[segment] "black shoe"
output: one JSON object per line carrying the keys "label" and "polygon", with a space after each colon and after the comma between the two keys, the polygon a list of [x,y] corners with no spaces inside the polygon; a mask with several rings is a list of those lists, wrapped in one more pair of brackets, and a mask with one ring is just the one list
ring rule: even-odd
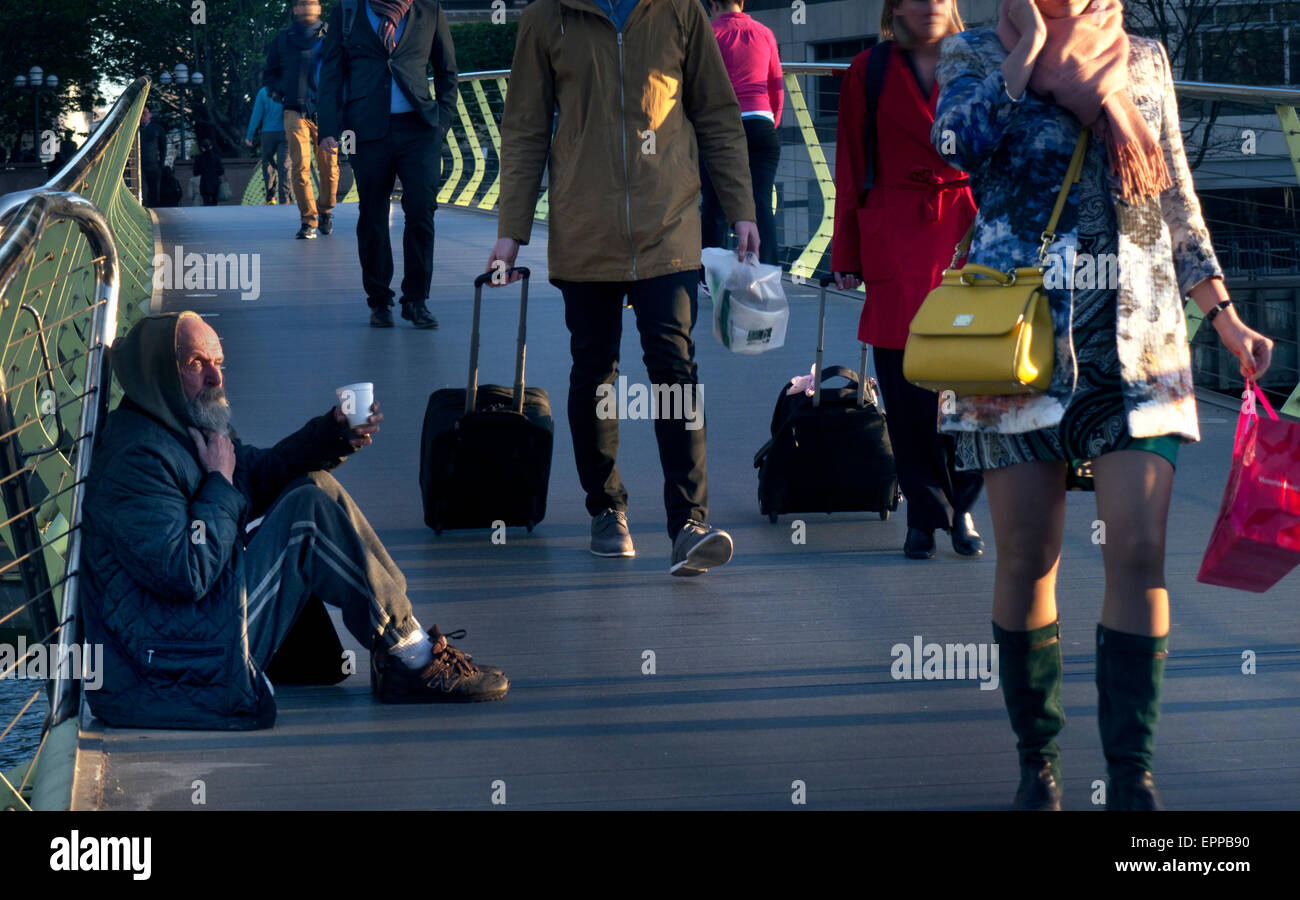
{"label": "black shoe", "polygon": [[317,236],[317,231],[316,227],[308,224],[302,224],[295,236],[298,239],[315,239]]}
{"label": "black shoe", "polygon": [[918,529],[909,527],[903,550],[906,557],[913,559],[931,559],[936,557],[936,547],[933,532]]}
{"label": "black shoe", "polygon": [[383,304],[379,306],[373,307],[370,317],[370,326],[376,328],[390,328],[394,327],[394,321],[392,316],[391,307],[387,304]]}
{"label": "black shoe", "polygon": [[371,687],[381,702],[394,703],[478,702],[504,699],[508,691],[509,681],[499,668],[475,665],[471,657],[446,641],[447,636],[458,638],[465,636],[463,629],[444,636],[435,625],[428,635],[436,649],[430,663],[418,672],[411,670],[376,643],[372,646],[371,663]]}
{"label": "black shoe", "polygon": [[1106,810],[1135,811],[1162,811],[1163,807],[1155,787],[1152,775],[1149,771],[1127,773],[1110,779],[1106,806]]}
{"label": "black shoe", "polygon": [[1051,764],[1046,762],[1040,769],[1026,768],[1022,771],[1021,780],[1011,809],[1021,811],[1061,811],[1061,794]]}
{"label": "black shoe", "polygon": [[951,531],[951,537],[954,551],[963,557],[974,558],[982,555],[984,548],[984,542],[974,527],[971,515],[967,513],[957,519]]}
{"label": "black shoe", "polygon": [[413,326],[418,329],[431,329],[439,327],[437,321],[429,311],[423,300],[401,301],[401,317],[412,322]]}
{"label": "black shoe", "polygon": [[329,235],[332,231],[332,223],[333,219],[332,214],[328,212],[324,212],[319,215],[318,224],[318,230],[320,234]]}

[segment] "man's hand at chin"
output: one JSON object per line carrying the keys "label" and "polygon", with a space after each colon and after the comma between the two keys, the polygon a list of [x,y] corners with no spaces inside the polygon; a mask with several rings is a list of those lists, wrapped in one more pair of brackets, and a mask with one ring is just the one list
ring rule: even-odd
{"label": "man's hand at chin", "polygon": [[[372,435],[377,434],[380,429],[379,424],[383,419],[383,415],[379,411],[379,404],[376,400],[370,407],[371,413],[364,424],[353,427],[348,430],[348,439],[354,450],[358,450],[363,447],[373,443]],[[339,407],[335,405],[333,412],[336,422],[346,425],[347,419]]]}

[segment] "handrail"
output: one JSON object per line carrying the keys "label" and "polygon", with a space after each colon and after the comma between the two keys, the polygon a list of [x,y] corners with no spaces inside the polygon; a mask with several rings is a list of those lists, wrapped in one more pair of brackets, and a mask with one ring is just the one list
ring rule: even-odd
{"label": "handrail", "polygon": [[[86,395],[96,394],[94,402],[83,403],[78,427],[74,483],[82,487],[73,492],[65,573],[66,579],[60,618],[79,624],[77,601],[81,503],[91,458],[92,443],[84,438],[107,411],[107,350],[115,336],[120,278],[120,256],[110,228],[102,212],[93,203],[74,193],[39,188],[13,215],[0,243],[0,296],[5,292],[31,255],[46,225],[56,219],[67,218],[75,222],[91,247],[95,276],[92,323],[85,380]],[[54,678],[47,730],[76,714],[78,702],[76,673],[68,672],[68,649],[78,641],[79,627],[58,629],[59,665]],[[0,398],[6,420],[12,420],[7,393],[0,372],[0,389],[7,395]]]}
{"label": "handrail", "polygon": [[[22,776],[11,782],[0,772],[0,808],[66,808],[72,775],[66,761],[46,746],[64,746],[82,706],[81,671],[72,667],[82,656],[72,650],[84,636],[79,604],[82,507],[95,434],[113,396],[106,353],[118,329],[119,297],[129,290],[128,319],[137,315],[135,299],[148,292],[148,217],[123,182],[123,170],[138,139],[133,131],[150,82],[142,77],[126,87],[109,112],[75,154],[44,186],[0,196],[0,291],[6,335],[0,380],[0,490],[3,494],[5,549],[22,579],[25,601],[5,619],[24,611],[39,643],[49,645],[48,706],[35,753]],[[80,403],[75,435],[67,434],[61,423],[54,440],[25,445],[21,441],[41,432],[27,428],[46,414],[43,405],[36,420],[25,410],[49,375],[49,392],[72,391],[52,411]],[[84,290],[68,276],[83,270],[91,276]],[[14,319],[19,314],[35,317],[34,327],[18,328]],[[60,335],[57,346],[46,346],[45,335]],[[36,342],[22,346],[35,333]]]}
{"label": "handrail", "polygon": [[[128,85],[105,118],[69,161],[46,183],[45,188],[57,191],[70,191],[83,180],[89,170],[100,158],[108,148],[119,126],[142,91],[146,91],[150,82],[149,77],[141,76]],[[0,222],[3,215],[0,211]]]}

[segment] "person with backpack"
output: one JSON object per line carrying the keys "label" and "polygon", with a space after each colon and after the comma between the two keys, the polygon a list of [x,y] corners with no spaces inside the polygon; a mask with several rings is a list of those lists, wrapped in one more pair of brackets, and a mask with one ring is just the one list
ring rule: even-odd
{"label": "person with backpack", "polygon": [[[393,328],[391,282],[394,270],[389,233],[390,204],[395,178],[401,178],[405,222],[403,240],[404,275],[401,284],[401,316],[418,329],[435,329],[438,323],[426,306],[432,279],[436,190],[440,180],[441,147],[456,112],[458,94],[456,61],[447,18],[437,0],[342,0],[334,10],[321,73],[321,146],[335,149],[345,128],[355,133],[356,147],[351,159],[359,200],[357,243],[371,327]],[[432,97],[427,74],[431,66],[434,84]]]}
{"label": "person with backpack", "polygon": [[632,557],[635,553],[626,518],[628,495],[616,467],[619,423],[601,398],[617,380],[624,297],[634,309],[648,373],[656,390],[674,391],[698,413],[690,418],[662,411],[654,425],[665,482],[664,494],[673,576],[697,576],[732,559],[733,544],[729,534],[708,524],[704,425],[691,332],[696,322],[700,243],[698,146],[738,240],[738,257],[760,249],[740,108],[710,24],[698,0],[536,0],[521,16],[501,129],[501,186],[497,240],[486,263],[496,287],[522,276],[505,273],[531,235],[543,173],[549,161],[548,271],[563,297],[572,357],[568,409],[578,471],[592,521],[590,551],[600,557]]}
{"label": "person with backpack", "polygon": [[852,290],[865,281],[865,300],[859,323],[858,339],[871,345],[902,493],[906,499],[908,528],[903,550],[908,559],[935,558],[935,530],[949,530],[954,551],[970,559],[982,555],[983,543],[970,514],[982,488],[981,473],[956,471],[954,439],[937,431],[938,394],[910,384],[903,376],[903,353],[912,320],[927,294],[938,285],[956,247],[974,219],[975,209],[966,175],[941,158],[929,141],[939,94],[934,79],[942,40],[963,28],[955,0],[889,0],[882,9],[881,33],[885,40],[853,59],[840,92],[836,160],[836,204],[831,266],[838,288]]}
{"label": "person with backpack", "polygon": [[[300,214],[300,228],[294,236],[298,239],[315,239],[318,234],[331,234],[339,173],[337,148],[327,149],[317,141],[317,98],[323,46],[328,30],[321,18],[320,0],[292,0],[294,23],[278,34],[268,48],[264,82],[272,99],[284,106],[284,127],[289,147],[293,187]],[[319,199],[313,192],[311,173],[313,152],[315,154],[320,186]]]}
{"label": "person with backpack", "polygon": [[[783,76],[776,39],[772,31],[743,12],[744,0],[709,0],[709,14],[727,72],[741,109],[741,117],[746,137],[750,175],[760,242],[760,262],[771,265],[778,264],[775,214],[772,208],[773,185],[782,150],[777,130],[780,123],[784,97]],[[727,247],[730,228],[703,162],[701,168],[702,198],[702,246],[706,247]]]}
{"label": "person with backpack", "polygon": [[260,129],[260,162],[265,190],[265,203],[272,204],[283,204],[289,203],[289,181],[286,167],[287,145],[284,127],[283,106],[271,98],[268,89],[265,85],[258,92],[250,118],[245,140],[246,146],[253,147],[253,140]]}

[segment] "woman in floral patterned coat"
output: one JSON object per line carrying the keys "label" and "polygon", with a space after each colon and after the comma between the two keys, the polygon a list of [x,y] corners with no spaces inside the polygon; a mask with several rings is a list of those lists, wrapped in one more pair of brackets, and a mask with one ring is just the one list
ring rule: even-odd
{"label": "woman in floral patterned coat", "polygon": [[1009,396],[962,396],[940,406],[940,429],[957,437],[958,468],[983,470],[998,551],[992,616],[1004,696],[1018,743],[1021,777],[1013,805],[1022,809],[1060,809],[1061,660],[1055,582],[1063,535],[1066,490],[1094,490],[1107,534],[1102,549],[1106,580],[1101,620],[1096,630],[1098,717],[1109,777],[1108,809],[1160,809],[1151,769],[1170,619],[1164,572],[1166,526],[1177,447],[1199,439],[1183,304],[1189,294],[1239,361],[1243,375],[1262,376],[1270,362],[1272,342],[1245,326],[1230,305],[1184,155],[1170,67],[1162,44],[1123,32],[1121,0],[1003,0],[997,26],[954,34],[943,43],[937,77],[941,90],[931,141],[947,160],[969,173],[978,212],[969,261],[1002,270],[1037,263],[1041,237],[1082,126],[1091,128],[1082,175],[1070,194],[1047,257],[1048,292],[1056,340],[1053,380],[1045,393]]}

